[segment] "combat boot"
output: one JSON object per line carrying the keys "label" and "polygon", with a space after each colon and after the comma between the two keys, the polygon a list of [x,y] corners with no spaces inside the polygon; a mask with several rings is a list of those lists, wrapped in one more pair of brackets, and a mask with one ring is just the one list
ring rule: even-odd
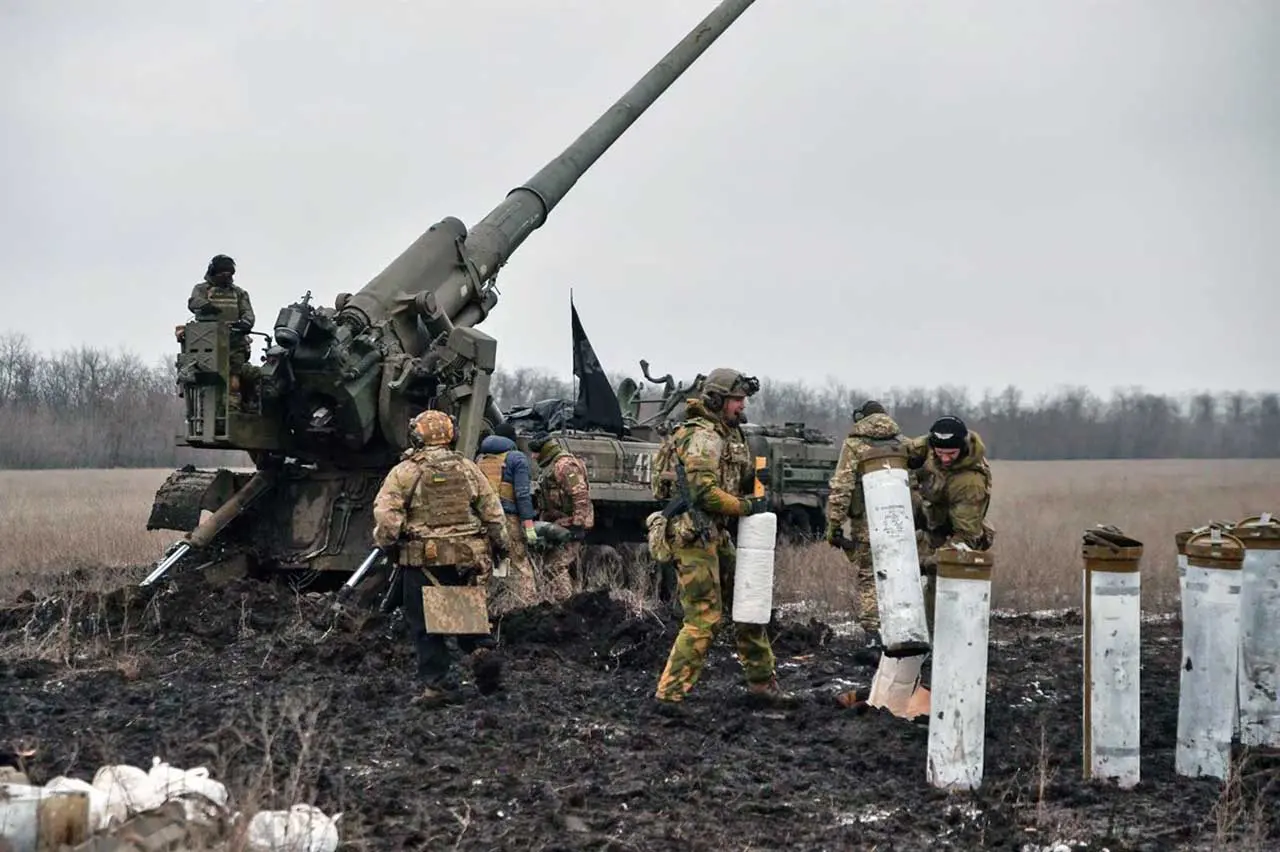
{"label": "combat boot", "polygon": [[447,703],[451,694],[448,690],[430,686],[426,686],[423,691],[410,700],[411,705],[429,707],[436,707],[441,706]]}
{"label": "combat boot", "polygon": [[775,705],[792,705],[796,703],[796,697],[791,693],[783,691],[778,684],[776,675],[767,681],[756,683],[749,683],[747,689],[748,694],[752,699]]}

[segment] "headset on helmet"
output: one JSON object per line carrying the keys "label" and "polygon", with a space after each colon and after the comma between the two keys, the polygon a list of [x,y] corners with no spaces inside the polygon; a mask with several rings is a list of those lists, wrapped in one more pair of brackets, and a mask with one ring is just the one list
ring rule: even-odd
{"label": "headset on helmet", "polygon": [[715,368],[702,381],[700,391],[702,398],[714,409],[720,409],[727,398],[744,398],[752,396],[760,390],[760,383],[756,377],[748,376],[730,368]]}
{"label": "headset on helmet", "polygon": [[236,269],[235,261],[230,257],[224,254],[218,254],[211,259],[207,267],[206,276],[211,276],[223,272],[235,273]]}

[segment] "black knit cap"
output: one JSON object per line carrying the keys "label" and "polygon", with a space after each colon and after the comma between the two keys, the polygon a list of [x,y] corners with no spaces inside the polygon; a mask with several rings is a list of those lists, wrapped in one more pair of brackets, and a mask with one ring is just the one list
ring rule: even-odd
{"label": "black knit cap", "polygon": [[964,422],[958,417],[951,415],[947,415],[936,420],[929,430],[928,442],[931,447],[939,449],[964,449],[968,434],[968,429]]}

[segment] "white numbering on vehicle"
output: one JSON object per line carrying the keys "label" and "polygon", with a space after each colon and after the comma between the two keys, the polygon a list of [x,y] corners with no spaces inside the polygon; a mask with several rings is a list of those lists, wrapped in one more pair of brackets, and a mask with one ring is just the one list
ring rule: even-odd
{"label": "white numbering on vehicle", "polygon": [[647,453],[638,453],[634,456],[633,463],[633,476],[636,482],[647,484],[651,482],[652,464],[652,455]]}

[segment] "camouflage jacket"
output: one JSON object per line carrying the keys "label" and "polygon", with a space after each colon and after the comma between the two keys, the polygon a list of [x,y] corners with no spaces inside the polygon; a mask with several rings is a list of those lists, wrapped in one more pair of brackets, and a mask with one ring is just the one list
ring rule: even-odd
{"label": "camouflage jacket", "polygon": [[[659,475],[669,479],[677,464],[683,464],[691,502],[697,509],[706,514],[717,529],[724,530],[724,518],[742,516],[744,507],[741,497],[743,486],[754,474],[753,460],[740,427],[727,425],[722,418],[709,411],[699,399],[693,398],[686,402],[686,418],[669,438],[668,451],[665,456],[667,470],[658,471]],[[695,522],[690,512],[685,512],[671,519],[671,531],[678,544],[689,543],[696,535]]]}
{"label": "camouflage jacket", "polygon": [[902,435],[899,426],[888,414],[874,413],[854,423],[843,445],[837,466],[829,482],[830,493],[827,500],[826,513],[828,529],[840,528],[848,517],[857,521],[865,517],[865,508],[858,470],[858,465],[870,450],[890,446],[900,446],[905,452],[908,448],[908,439]]}
{"label": "camouflage jacket", "polygon": [[924,461],[918,471],[924,514],[929,533],[936,538],[963,543],[975,549],[984,549],[989,546],[994,531],[986,521],[992,486],[991,470],[985,455],[985,445],[977,432],[968,432],[968,443],[965,454],[949,467],[943,467],[929,448],[926,436],[910,439],[908,446],[913,461]]}
{"label": "camouflage jacket", "polygon": [[387,547],[404,538],[414,542],[438,542],[451,539],[483,561],[486,531],[490,541],[506,550],[511,546],[499,497],[475,462],[446,447],[428,447],[410,452],[390,471],[374,500],[373,511],[374,522],[373,539],[375,546]]}
{"label": "camouflage jacket", "polygon": [[[256,319],[248,293],[242,288],[233,284],[227,287],[216,285],[204,279],[194,286],[187,304],[189,310],[198,320],[230,322],[245,321],[252,327],[255,323]],[[232,348],[248,347],[248,336],[238,332],[232,332]]]}
{"label": "camouflage jacket", "polygon": [[594,509],[591,501],[588,472],[584,463],[577,457],[557,445],[550,445],[550,455],[540,458],[539,462],[544,468],[540,483],[541,497],[541,520],[557,522],[564,526],[579,526],[590,530],[594,525]]}

